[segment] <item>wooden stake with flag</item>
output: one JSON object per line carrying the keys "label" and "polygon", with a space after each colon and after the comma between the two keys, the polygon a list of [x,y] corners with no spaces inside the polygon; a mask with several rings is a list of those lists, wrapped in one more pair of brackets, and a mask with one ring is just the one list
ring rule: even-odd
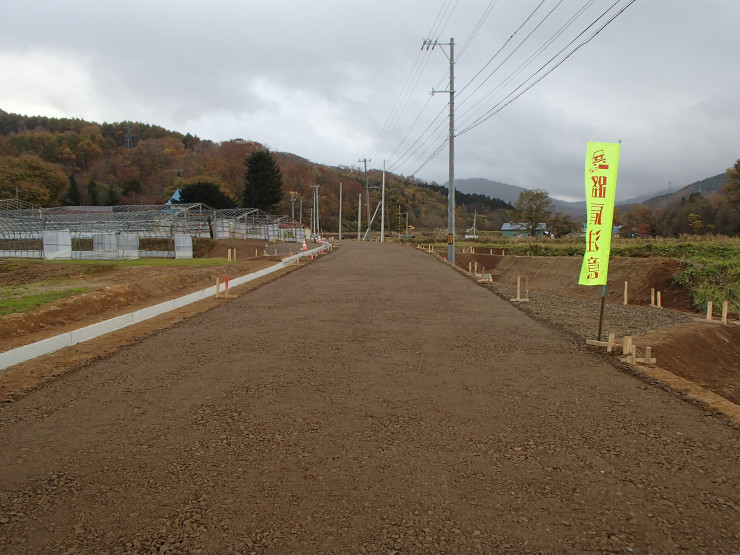
{"label": "wooden stake with flag", "polygon": [[579,280],[579,285],[603,285],[598,333],[598,341],[601,335],[612,231],[612,227],[620,149],[620,143],[588,142],[585,169],[585,186],[587,205],[586,247]]}

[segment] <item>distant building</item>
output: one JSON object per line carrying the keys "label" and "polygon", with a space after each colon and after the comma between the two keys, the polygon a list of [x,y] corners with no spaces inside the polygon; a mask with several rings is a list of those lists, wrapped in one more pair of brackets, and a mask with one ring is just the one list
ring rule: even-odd
{"label": "distant building", "polygon": [[[529,236],[527,224],[523,223],[513,223],[507,222],[502,225],[501,231],[503,237],[510,237]],[[546,234],[546,223],[538,223],[534,236],[542,236]]]}

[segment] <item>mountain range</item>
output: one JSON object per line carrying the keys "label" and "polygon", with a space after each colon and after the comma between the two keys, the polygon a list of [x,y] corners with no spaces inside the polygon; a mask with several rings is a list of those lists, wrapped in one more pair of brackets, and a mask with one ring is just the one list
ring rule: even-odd
{"label": "mountain range", "polygon": [[[693,194],[698,193],[709,195],[721,189],[726,183],[726,175],[723,173],[695,182],[673,192],[642,196],[615,202],[623,210],[635,205],[644,204],[653,208],[662,208],[674,205]],[[456,189],[468,193],[477,193],[500,199],[513,204],[518,200],[520,193],[528,189],[483,178],[469,178],[455,180]],[[565,201],[560,199],[552,198],[553,204],[556,211],[574,218],[584,218],[586,211],[586,201]]]}

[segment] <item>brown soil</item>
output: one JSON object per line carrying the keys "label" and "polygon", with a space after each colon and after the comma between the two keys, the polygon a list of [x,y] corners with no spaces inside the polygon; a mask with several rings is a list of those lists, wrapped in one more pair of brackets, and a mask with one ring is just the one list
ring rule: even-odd
{"label": "brown soil", "polygon": [[[264,241],[227,240],[217,242],[208,254],[210,258],[226,258],[228,249],[237,248],[237,260],[226,265],[212,266],[144,266],[120,267],[104,262],[83,265],[18,259],[5,261],[0,267],[0,285],[22,285],[27,291],[40,292],[57,289],[86,288],[89,292],[53,302],[34,310],[0,317],[0,350],[5,351],[188,294],[214,285],[217,278],[223,282],[225,277],[235,278],[274,265],[284,256],[296,251],[294,245],[267,245]],[[66,372],[85,360],[109,352],[188,316],[210,308],[220,301],[201,302],[143,323],[0,372],[0,400],[17,398],[50,378]],[[239,289],[241,294],[292,270],[288,269]]]}
{"label": "brown soil", "polygon": [[[521,277],[522,288],[527,282],[530,288],[545,292],[599,301],[602,294],[602,287],[588,287],[577,285],[581,267],[581,257],[526,257],[463,253],[456,256],[456,264],[466,269],[470,262],[477,263],[479,268],[484,267],[497,283],[515,284],[517,276]],[[682,267],[679,261],[671,259],[614,258],[610,260],[606,302],[616,304],[622,304],[624,296],[624,282],[628,281],[628,302],[633,305],[650,305],[651,289],[661,292],[662,307],[688,311],[694,310],[689,292],[672,281],[672,277],[680,273]]]}
{"label": "brown soil", "polygon": [[[609,278],[603,324],[602,340],[612,331],[619,338],[633,335],[635,344],[642,349],[651,347],[656,366],[701,387],[686,392],[688,385],[669,383],[694,398],[721,411],[740,424],[740,408],[731,406],[728,413],[725,403],[701,392],[702,387],[734,404],[740,404],[740,328],[736,322],[728,326],[702,322],[703,315],[693,313],[690,293],[674,283],[672,277],[681,271],[680,262],[669,259],[639,259],[617,258],[610,261]],[[517,305],[520,309],[560,330],[581,340],[597,338],[601,287],[584,287],[577,284],[581,259],[565,257],[526,257],[466,253],[456,255],[456,264],[466,270],[470,262],[492,274],[494,282],[490,287],[507,299],[516,296],[516,280],[520,278],[522,297],[529,288],[529,302]],[[651,290],[662,292],[662,309],[650,306]],[[624,306],[624,281],[628,281],[628,306]],[[643,366],[635,369],[650,375]],[[621,355],[621,350],[612,356],[617,360]]]}
{"label": "brown soil", "polygon": [[390,553],[597,552],[735,552],[740,541],[740,432],[709,412],[617,369],[593,349],[540,322],[431,257],[409,248],[364,243],[347,244],[312,264],[102,356],[0,408],[0,553],[121,553]]}

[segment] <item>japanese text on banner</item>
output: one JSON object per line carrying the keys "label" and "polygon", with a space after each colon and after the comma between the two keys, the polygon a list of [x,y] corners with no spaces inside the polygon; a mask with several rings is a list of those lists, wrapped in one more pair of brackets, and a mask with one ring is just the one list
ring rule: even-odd
{"label": "japanese text on banner", "polygon": [[580,285],[606,285],[607,278],[610,249],[620,147],[619,143],[594,143],[588,142],[585,170],[585,183],[587,206],[586,246],[579,282]]}

